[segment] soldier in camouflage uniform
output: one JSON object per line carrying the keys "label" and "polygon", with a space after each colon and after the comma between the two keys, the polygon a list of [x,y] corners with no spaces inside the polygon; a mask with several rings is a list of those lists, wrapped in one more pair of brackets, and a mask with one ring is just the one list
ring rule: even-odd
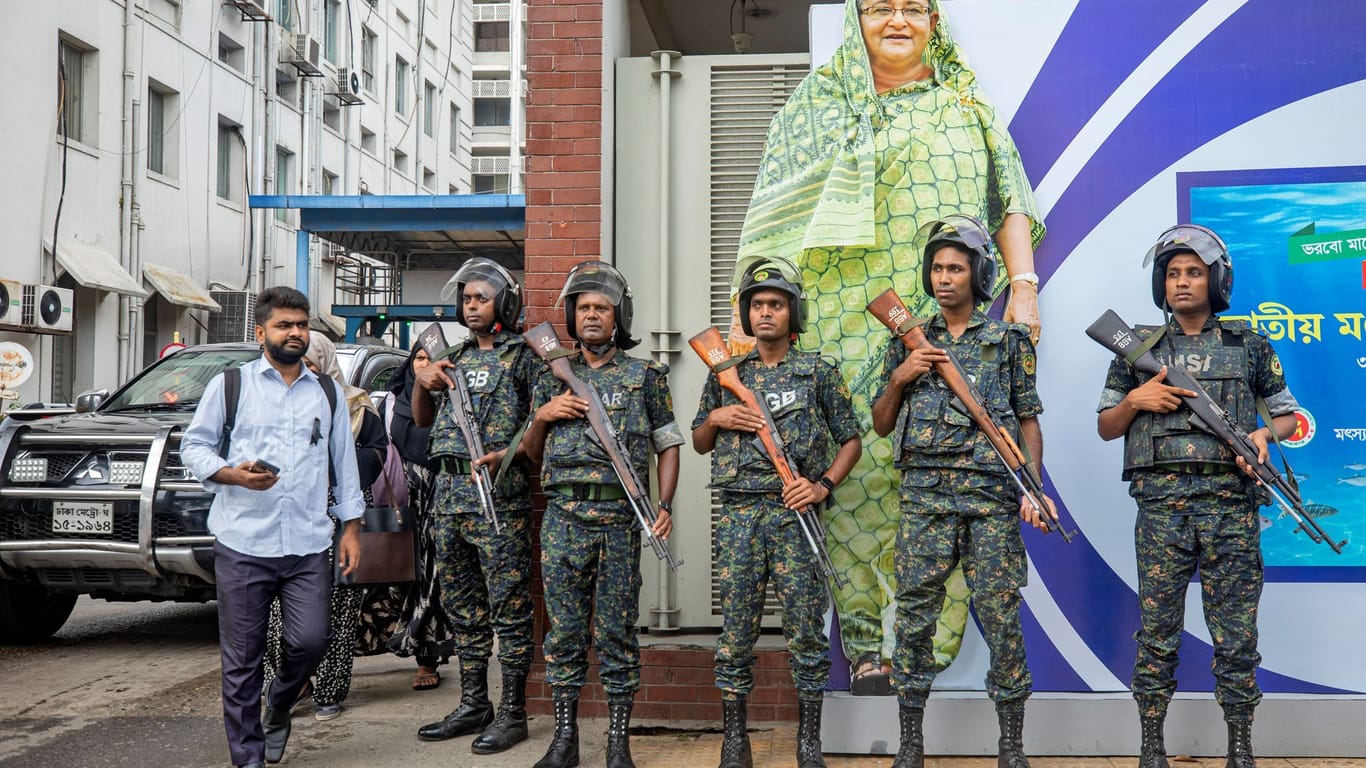
{"label": "soldier in camouflage uniform", "polygon": [[901,522],[897,544],[897,603],[893,681],[898,695],[901,744],[893,768],[922,768],[924,759],[923,713],[936,670],[931,641],[949,574],[960,562],[991,654],[986,689],[996,708],[1000,725],[999,768],[1028,768],[1022,741],[1024,706],[1031,689],[1019,615],[1022,588],[1027,582],[1026,556],[1018,517],[1043,530],[1046,526],[1032,506],[1025,502],[982,430],[954,406],[957,400],[933,367],[954,356],[973,380],[994,420],[1041,463],[1043,439],[1037,417],[1043,410],[1035,388],[1036,358],[1027,327],[988,319],[975,306],[989,299],[995,268],[989,231],[975,218],[956,215],[923,226],[917,240],[924,243],[922,277],[925,292],[934,296],[942,310],[922,326],[932,348],[909,351],[896,340],[888,348],[880,394],[872,409],[874,430],[881,436],[894,432],[894,463],[901,471]]}
{"label": "soldier in camouflage uniform", "polygon": [[[531,562],[529,463],[523,457],[513,461],[498,479],[494,502],[503,528],[499,533],[483,515],[472,474],[471,460],[496,472],[506,448],[529,416],[533,385],[544,365],[515,331],[521,306],[520,286],[504,268],[487,259],[474,258],[460,268],[441,293],[444,302],[458,295],[456,320],[469,329],[472,336],[443,359],[433,361],[417,375],[417,386],[429,395],[413,397],[413,418],[418,427],[432,424],[429,456],[439,467],[433,511],[441,600],[454,626],[460,662],[462,695],[459,705],[441,721],[421,726],[417,735],[424,740],[442,740],[480,731],[470,748],[479,755],[500,752],[527,738],[525,688],[533,654],[533,604],[530,596]],[[465,377],[487,456],[471,457],[453,417],[451,399],[444,394],[457,374]],[[499,645],[499,660],[503,678],[502,697],[496,716],[488,694],[488,662],[496,632]]]}
{"label": "soldier in camouflage uniform", "polygon": [[753,759],[746,729],[746,696],[753,687],[754,645],[759,636],[767,583],[771,575],[779,603],[799,699],[798,768],[824,768],[820,744],[821,705],[829,673],[828,640],[823,627],[827,602],[820,571],[793,511],[824,503],[860,457],[862,429],[853,411],[847,386],[834,363],[796,350],[792,342],[805,326],[805,297],[795,265],[772,257],[755,263],[745,272],[738,296],[740,317],[745,334],[755,337],[758,345],[735,365],[740,380],[768,405],[787,454],[800,476],[786,487],[754,435],[766,423],[760,415],[722,388],[715,373],[708,376],[692,427],[693,445],[700,455],[714,451],[711,487],[719,490],[724,511],[716,531],[723,628],[716,645],[716,685],[722,692],[725,731],[719,768],[750,768]]}
{"label": "soldier in camouflage uniform", "polygon": [[[549,627],[544,643],[547,682],[553,690],[556,729],[551,746],[535,768],[566,768],[578,764],[577,701],[586,679],[589,638],[600,660],[600,678],[608,697],[610,719],[607,758],[608,768],[633,768],[627,733],[634,694],[640,687],[640,657],[636,631],[639,598],[641,538],[637,522],[606,452],[598,445],[585,418],[590,404],[574,395],[547,371],[538,381],[534,393],[535,416],[523,442],[529,457],[542,460],[542,482],[547,502],[542,528],[542,570]],[[670,506],[676,487],[682,434],[674,419],[667,365],[626,355],[624,351],[640,343],[629,335],[633,308],[629,287],[620,273],[606,263],[591,261],[578,264],[569,275],[561,295],[568,334],[579,342],[578,353],[569,358],[574,374],[596,390],[639,478],[648,479],[651,452],[658,458],[658,518],[653,531],[663,540],[672,529]]]}
{"label": "soldier in camouflage uniform", "polygon": [[[1166,367],[1157,377],[1139,374],[1120,358],[1112,361],[1098,409],[1098,431],[1105,440],[1125,436],[1124,477],[1138,506],[1135,531],[1141,620],[1132,685],[1141,721],[1140,768],[1167,768],[1162,725],[1174,690],[1187,587],[1198,568],[1205,616],[1214,647],[1215,694],[1228,725],[1228,768],[1254,768],[1250,725],[1261,694],[1254,675],[1259,662],[1256,620],[1263,579],[1258,510],[1270,498],[1249,475],[1251,470],[1222,441],[1190,425],[1191,412],[1181,399],[1195,393],[1165,384]],[[1241,321],[1220,321],[1215,314],[1228,308],[1232,285],[1232,262],[1224,243],[1213,231],[1194,225],[1179,225],[1163,232],[1143,263],[1152,265],[1152,293],[1155,304],[1172,315],[1166,325],[1136,329],[1145,346],[1167,365],[1183,365],[1258,447],[1261,462],[1267,459],[1267,441],[1294,433],[1296,401],[1286,384],[1281,365],[1268,340]],[[1265,402],[1272,423],[1258,429],[1258,398]]]}

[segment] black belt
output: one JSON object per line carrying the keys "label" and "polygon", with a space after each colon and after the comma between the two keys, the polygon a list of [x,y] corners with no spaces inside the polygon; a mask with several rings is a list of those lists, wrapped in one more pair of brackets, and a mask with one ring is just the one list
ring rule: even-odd
{"label": "black belt", "polygon": [[597,501],[618,500],[626,498],[626,493],[620,485],[612,484],[588,483],[562,483],[547,486],[546,491],[553,494],[570,498],[577,501]]}
{"label": "black belt", "polygon": [[472,464],[469,460],[451,456],[442,456],[439,464],[441,471],[454,475],[468,476],[472,474]]}

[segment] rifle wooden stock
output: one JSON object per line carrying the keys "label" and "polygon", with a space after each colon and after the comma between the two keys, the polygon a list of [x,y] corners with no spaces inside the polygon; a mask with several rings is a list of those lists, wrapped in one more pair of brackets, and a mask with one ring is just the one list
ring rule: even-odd
{"label": "rifle wooden stock", "polygon": [[[798,475],[786,452],[771,412],[766,403],[741,381],[732,361],[732,357],[720,332],[715,327],[710,327],[690,339],[689,344],[718,378],[719,384],[764,419],[764,426],[756,434],[784,485],[793,482]],[[840,588],[848,583],[833,566],[824,543],[825,530],[814,507],[809,505],[798,513],[799,523],[821,571]]]}
{"label": "rifle wooden stock", "polygon": [[630,462],[628,452],[615,431],[599,394],[593,386],[575,375],[568,359],[572,353],[562,347],[551,324],[546,321],[523,334],[531,349],[544,360],[554,377],[566,385],[574,395],[590,403],[586,417],[595,436],[608,457],[647,540],[658,558],[667,562],[671,570],[677,570],[684,562],[674,559],[667,545],[652,529],[659,516],[648,496],[648,489],[637,475]]}
{"label": "rifle wooden stock", "polygon": [[[1057,516],[1042,500],[1045,496],[1037,467],[1029,461],[1013,438],[993,420],[982,397],[968,377],[960,362],[947,350],[943,350],[948,355],[948,363],[935,363],[934,368],[965,410],[967,414],[984,434],[1026,499],[1046,523],[1045,532],[1056,529],[1067,543],[1072,542],[1072,535]],[[868,304],[867,309],[899,338],[908,349],[937,349],[930,344],[922,329],[893,289],[888,289]]]}
{"label": "rifle wooden stock", "polygon": [[[1297,487],[1271,465],[1258,463],[1259,450],[1249,437],[1220,404],[1210,398],[1198,381],[1182,366],[1167,366],[1166,383],[1197,393],[1192,397],[1181,397],[1191,412],[1190,424],[1223,441],[1252,468],[1257,478],[1271,493],[1278,505],[1298,523],[1297,530],[1303,530],[1314,543],[1325,543],[1338,555],[1347,541],[1335,541],[1305,509]],[[1161,372],[1164,364],[1147,349],[1138,355],[1133,354],[1142,347],[1135,331],[1112,310],[1108,310],[1085,330],[1088,336],[1127,362],[1136,370],[1154,376]],[[1275,429],[1274,424],[1267,424],[1268,429]]]}
{"label": "rifle wooden stock", "polygon": [[[472,461],[485,455],[480,428],[475,418],[473,405],[464,374],[457,369],[451,377],[455,387],[446,391],[453,418]],[[493,479],[486,465],[478,465],[473,467],[473,479],[480,502],[482,516],[493,528],[495,533],[500,533],[503,526],[497,514]],[[420,343],[431,361],[435,362],[447,347],[443,331],[439,323],[432,323],[419,337]]]}

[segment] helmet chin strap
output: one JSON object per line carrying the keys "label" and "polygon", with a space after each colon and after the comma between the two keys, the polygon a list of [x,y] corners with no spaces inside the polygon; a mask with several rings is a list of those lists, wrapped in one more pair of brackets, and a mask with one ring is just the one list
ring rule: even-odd
{"label": "helmet chin strap", "polygon": [[610,340],[601,345],[590,345],[581,341],[579,342],[581,347],[591,352],[596,356],[600,356],[604,355],[615,347],[614,340]]}

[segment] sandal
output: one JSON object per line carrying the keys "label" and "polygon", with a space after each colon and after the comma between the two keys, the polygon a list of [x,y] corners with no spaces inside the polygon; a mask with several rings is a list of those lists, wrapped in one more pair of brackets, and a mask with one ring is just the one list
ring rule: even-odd
{"label": "sandal", "polygon": [[857,696],[883,696],[892,694],[890,671],[876,652],[867,652],[860,655],[850,667],[850,694]]}
{"label": "sandal", "polygon": [[441,680],[441,675],[437,669],[419,666],[418,670],[413,680],[412,687],[415,690],[428,690],[437,688],[440,684]]}

